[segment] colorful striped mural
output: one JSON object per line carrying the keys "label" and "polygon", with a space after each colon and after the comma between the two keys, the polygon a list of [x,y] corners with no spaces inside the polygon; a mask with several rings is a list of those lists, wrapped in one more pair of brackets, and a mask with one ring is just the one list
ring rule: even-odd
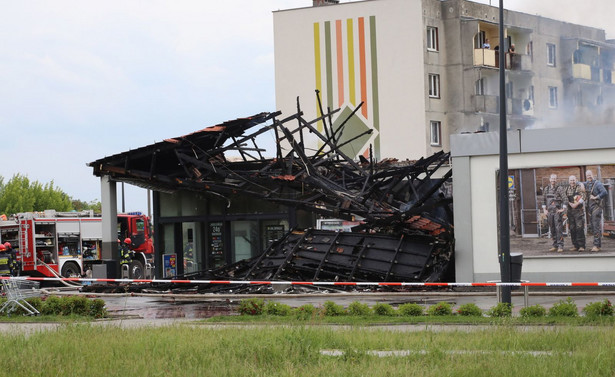
{"label": "colorful striped mural", "polygon": [[[343,152],[356,157],[361,154],[369,156],[369,144],[373,145],[375,157],[380,157],[377,49],[376,36],[376,16],[319,22],[313,24],[314,42],[315,88],[320,92],[323,106],[332,109],[341,109],[334,120],[334,127],[341,122],[363,101],[363,106],[353,119],[346,123],[341,141],[349,140],[369,129],[373,130],[372,134],[361,137],[349,143],[343,148]],[[317,104],[317,114],[322,115]],[[319,122],[319,130],[324,126]]]}

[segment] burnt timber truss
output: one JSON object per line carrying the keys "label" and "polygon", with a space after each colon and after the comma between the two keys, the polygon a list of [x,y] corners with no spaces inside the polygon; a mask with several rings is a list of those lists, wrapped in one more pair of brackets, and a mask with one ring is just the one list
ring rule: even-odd
{"label": "burnt timber truss", "polygon": [[[193,191],[231,201],[237,194],[284,205],[296,209],[303,209],[324,217],[362,221],[352,232],[344,233],[312,229],[294,229],[259,256],[206,272],[204,276],[242,279],[373,281],[439,281],[444,278],[454,252],[451,196],[445,184],[453,174],[449,166],[449,154],[442,152],[414,161],[399,161],[391,159],[376,162],[372,156],[355,160],[342,152],[342,147],[357,139],[367,138],[371,130],[350,138],[344,136],[344,127],[361,105],[335,128],[331,119],[339,108],[310,121],[305,120],[298,104],[298,113],[283,118],[280,112],[258,114],[230,121],[189,134],[105,158],[89,163],[96,176],[107,175],[113,180],[164,192]],[[266,149],[258,145],[259,136],[272,133],[276,148],[275,158],[264,157]],[[304,146],[307,136],[318,138],[318,150],[311,150]]]}

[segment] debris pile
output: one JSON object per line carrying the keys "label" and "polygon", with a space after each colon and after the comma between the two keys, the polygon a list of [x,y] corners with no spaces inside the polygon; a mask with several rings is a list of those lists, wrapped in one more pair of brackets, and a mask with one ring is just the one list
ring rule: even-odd
{"label": "debris pile", "polygon": [[[91,163],[96,175],[110,174],[112,179],[164,191],[190,190],[225,198],[229,202],[239,194],[307,211],[324,217],[360,222],[350,233],[312,229],[295,229],[271,245],[261,256],[191,276],[197,278],[231,278],[235,280],[362,281],[443,281],[450,267],[454,249],[449,153],[440,152],[417,161],[375,160],[372,153],[356,161],[342,150],[352,141],[368,137],[372,130],[350,136],[345,132],[345,126],[361,105],[346,118],[333,124],[332,117],[340,109],[331,111],[312,121],[305,120],[298,104],[298,113],[280,120],[281,113],[263,113],[214,126],[185,136],[166,140],[144,151],[101,160]],[[257,144],[258,137],[266,133],[273,133],[277,147],[275,157],[263,157],[265,150]],[[306,137],[318,138],[318,149],[306,148]],[[239,157],[231,161],[231,153]]]}

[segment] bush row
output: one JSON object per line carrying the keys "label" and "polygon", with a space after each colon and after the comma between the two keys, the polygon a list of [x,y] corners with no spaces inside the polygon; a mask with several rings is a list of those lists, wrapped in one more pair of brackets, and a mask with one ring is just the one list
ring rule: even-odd
{"label": "bush row", "polygon": [[[96,318],[103,318],[107,316],[107,313],[104,300],[100,299],[90,299],[83,296],[48,296],[44,298],[36,297],[27,298],[26,301],[39,311],[41,315],[76,316],[84,316]],[[15,310],[7,314],[9,315],[23,315],[28,313],[18,305]],[[0,308],[4,305],[7,300],[6,298],[0,298]],[[7,316],[6,311],[2,311],[0,316]]]}
{"label": "bush row", "polygon": [[[346,308],[331,301],[326,301],[321,308],[308,304],[293,308],[286,304],[273,301],[266,301],[259,298],[241,299],[238,311],[242,315],[260,315],[289,316],[293,315],[301,319],[308,319],[317,316],[369,316],[373,315],[382,316],[448,316],[455,315],[480,317],[484,316],[493,317],[512,317],[512,305],[504,303],[499,303],[485,311],[472,303],[463,304],[455,310],[449,302],[440,302],[426,308],[419,304],[413,303],[402,304],[395,308],[389,304],[383,303],[378,303],[372,306],[357,301],[353,302]],[[548,311],[541,305],[537,305],[525,307],[520,310],[520,317],[574,317],[579,315],[579,310],[570,297],[554,304]],[[589,303],[582,309],[582,313],[589,317],[613,316],[614,312],[611,302],[607,299],[602,301]]]}

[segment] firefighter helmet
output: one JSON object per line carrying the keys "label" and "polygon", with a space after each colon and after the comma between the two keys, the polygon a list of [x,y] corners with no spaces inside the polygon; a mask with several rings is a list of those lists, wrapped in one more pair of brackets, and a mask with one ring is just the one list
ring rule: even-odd
{"label": "firefighter helmet", "polygon": [[133,243],[132,242],[131,239],[127,237],[126,239],[125,237],[124,243],[129,244]]}
{"label": "firefighter helmet", "polygon": [[11,247],[10,241],[9,243],[8,241],[4,243],[4,245],[6,249],[10,249]]}
{"label": "firefighter helmet", "polygon": [[0,244],[0,251],[5,251],[6,249],[7,248],[3,245],[5,244]]}

